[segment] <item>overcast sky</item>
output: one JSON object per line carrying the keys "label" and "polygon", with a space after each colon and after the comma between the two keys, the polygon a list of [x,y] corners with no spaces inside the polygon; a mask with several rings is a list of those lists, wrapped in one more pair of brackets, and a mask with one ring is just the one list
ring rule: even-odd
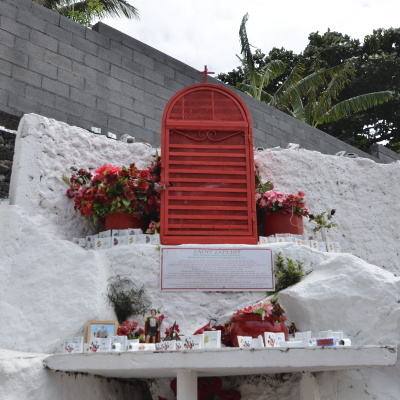
{"label": "overcast sky", "polygon": [[247,11],[250,16],[247,26],[248,37],[251,44],[261,49],[266,54],[274,47],[284,47],[297,53],[302,51],[307,43],[309,33],[317,31],[324,33],[328,28],[361,40],[375,29],[380,28],[400,27],[400,4],[398,0],[295,0],[246,0],[129,0],[140,12],[141,20],[109,19],[103,22],[197,69],[202,69],[206,63],[210,70],[216,72],[227,72],[240,65],[236,56],[240,52],[238,31],[243,16]]}

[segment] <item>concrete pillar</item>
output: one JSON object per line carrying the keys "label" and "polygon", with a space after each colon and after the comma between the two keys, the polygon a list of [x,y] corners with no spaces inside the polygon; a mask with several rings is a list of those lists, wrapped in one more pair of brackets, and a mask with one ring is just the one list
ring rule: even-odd
{"label": "concrete pillar", "polygon": [[317,389],[315,385],[315,379],[313,375],[308,372],[306,372],[302,374],[302,378],[300,384],[300,400],[319,400],[319,397]]}
{"label": "concrete pillar", "polygon": [[178,370],[177,377],[177,400],[197,400],[197,372],[189,370]]}

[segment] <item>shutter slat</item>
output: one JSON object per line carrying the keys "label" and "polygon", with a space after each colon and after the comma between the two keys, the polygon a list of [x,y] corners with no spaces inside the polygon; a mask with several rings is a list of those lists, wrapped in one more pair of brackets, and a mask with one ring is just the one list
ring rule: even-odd
{"label": "shutter slat", "polygon": [[201,196],[202,197],[196,196],[173,196],[169,195],[168,200],[186,200],[207,201],[230,201],[247,202],[247,197],[233,197],[235,198],[229,197],[221,197]]}
{"label": "shutter slat", "polygon": [[[244,162],[216,162],[211,161],[207,162],[207,165],[220,166],[244,166],[248,165]],[[170,166],[171,165],[204,165],[204,161],[169,161]]]}
{"label": "shutter slat", "polygon": [[196,152],[198,153],[190,152],[170,152],[169,154],[170,156],[199,157],[211,157],[218,158],[222,157],[239,158],[244,158],[246,155],[243,153],[210,153]]}
{"label": "shutter slat", "polygon": [[169,214],[168,217],[170,219],[196,219],[203,220],[209,218],[209,219],[213,219],[230,220],[246,220],[249,218],[246,216],[240,216],[220,215],[185,215]]}
{"label": "shutter slat", "polygon": [[244,184],[248,182],[246,180],[224,179],[226,178],[217,179],[197,178],[173,178],[171,177],[167,180],[170,182],[180,182],[184,183],[197,182],[222,183],[240,183]]}
{"label": "shutter slat", "polygon": [[195,206],[179,205],[168,205],[168,209],[173,209],[200,210],[231,210],[242,211],[247,209],[246,205],[242,207],[220,206],[216,206],[212,205],[208,206],[199,206],[193,205]]}

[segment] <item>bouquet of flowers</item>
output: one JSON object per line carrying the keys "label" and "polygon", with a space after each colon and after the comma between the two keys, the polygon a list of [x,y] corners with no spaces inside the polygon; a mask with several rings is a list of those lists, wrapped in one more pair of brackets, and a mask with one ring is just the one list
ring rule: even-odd
{"label": "bouquet of flowers", "polygon": [[69,178],[63,174],[63,179],[70,187],[66,192],[68,198],[74,199],[75,204],[74,209],[79,211],[87,219],[93,219],[94,223],[100,218],[103,218],[112,213],[123,213],[127,212],[138,218],[142,216],[146,216],[159,221],[160,199],[159,186],[161,165],[160,158],[157,153],[151,165],[148,169],[139,170],[134,163],[130,164],[129,168],[110,165],[104,165],[96,170],[93,175],[88,171],[71,167],[71,170],[75,173]]}
{"label": "bouquet of flowers", "polygon": [[298,215],[307,217],[309,215],[309,211],[306,207],[306,202],[304,199],[305,193],[301,191],[298,191],[297,195],[288,194],[284,194],[280,192],[274,190],[270,190],[262,194],[256,193],[256,203],[257,207],[261,212],[263,214],[269,214],[273,212],[281,212],[285,214],[294,213]]}

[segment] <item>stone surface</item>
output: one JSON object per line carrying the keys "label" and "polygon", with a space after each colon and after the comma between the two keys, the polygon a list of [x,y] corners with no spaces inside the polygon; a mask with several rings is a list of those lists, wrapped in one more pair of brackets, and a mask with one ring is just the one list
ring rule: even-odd
{"label": "stone surface", "polygon": [[109,139],[104,136],[93,134],[83,129],[71,126],[64,123],[32,114],[24,116],[21,121],[17,135],[10,194],[12,204],[21,206],[26,213],[36,216],[38,223],[42,230],[56,238],[72,240],[73,237],[83,237],[95,233],[95,229],[92,224],[85,221],[73,210],[74,202],[68,199],[65,194],[68,187],[62,180],[62,174],[71,175],[70,167],[84,168],[93,171],[105,164],[120,165],[128,165],[134,161],[140,169],[150,165],[152,158],[155,154],[155,149],[141,143],[129,144]]}
{"label": "stone surface", "polygon": [[[300,149],[296,150],[268,151],[256,152],[255,161],[259,164],[263,178],[272,181],[277,191],[296,194],[298,190],[304,191],[309,211],[315,214],[336,209],[334,220],[339,226],[328,231],[333,241],[341,242],[342,250],[355,255],[373,264],[400,275],[400,204],[398,200],[400,193],[400,164],[379,164],[363,158],[356,159],[324,155],[320,153]],[[310,232],[315,225],[304,220],[305,231]]]}
{"label": "stone surface", "polygon": [[74,374],[63,372],[54,372],[43,367],[43,360],[46,356],[45,354],[0,350],[0,398],[6,400],[55,400],[112,400],[116,399],[123,400],[151,400],[151,396],[146,383],[139,380],[125,380],[105,378],[84,374]]}

